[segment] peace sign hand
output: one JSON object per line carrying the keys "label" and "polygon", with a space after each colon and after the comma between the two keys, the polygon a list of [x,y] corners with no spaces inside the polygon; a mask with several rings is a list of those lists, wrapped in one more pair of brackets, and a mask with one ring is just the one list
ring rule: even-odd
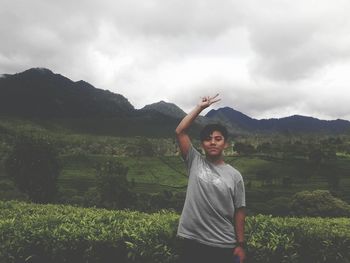
{"label": "peace sign hand", "polygon": [[212,97],[208,96],[202,97],[201,101],[197,105],[203,109],[207,108],[208,107],[212,104],[217,102],[221,100],[220,98],[216,98],[220,95],[218,94],[216,94],[216,95]]}

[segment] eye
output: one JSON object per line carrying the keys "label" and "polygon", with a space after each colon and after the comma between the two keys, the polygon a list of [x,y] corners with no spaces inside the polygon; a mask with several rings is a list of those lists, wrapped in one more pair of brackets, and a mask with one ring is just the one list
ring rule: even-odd
{"label": "eye", "polygon": [[215,141],[219,141],[223,140],[223,137],[221,136],[215,136]]}

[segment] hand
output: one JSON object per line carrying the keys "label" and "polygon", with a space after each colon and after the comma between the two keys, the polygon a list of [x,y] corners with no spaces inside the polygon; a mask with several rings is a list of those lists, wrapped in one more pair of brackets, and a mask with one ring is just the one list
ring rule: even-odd
{"label": "hand", "polygon": [[216,98],[220,95],[218,94],[216,94],[216,95],[212,97],[208,96],[203,97],[199,103],[198,104],[199,107],[201,107],[201,109],[204,109],[208,107],[212,104],[217,102],[221,100],[222,99]]}
{"label": "hand", "polygon": [[243,263],[245,259],[246,258],[244,249],[242,247],[238,246],[236,248],[235,246],[233,253],[234,255],[239,257],[240,261],[240,263]]}

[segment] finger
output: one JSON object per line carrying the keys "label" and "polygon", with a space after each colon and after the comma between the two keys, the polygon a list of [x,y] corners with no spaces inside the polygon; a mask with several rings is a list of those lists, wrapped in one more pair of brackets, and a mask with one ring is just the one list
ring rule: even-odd
{"label": "finger", "polygon": [[211,99],[214,99],[219,96],[219,94],[218,92],[215,96],[211,97]]}
{"label": "finger", "polygon": [[213,103],[215,103],[221,100],[222,99],[218,99],[214,100],[212,100],[210,101],[211,105]]}

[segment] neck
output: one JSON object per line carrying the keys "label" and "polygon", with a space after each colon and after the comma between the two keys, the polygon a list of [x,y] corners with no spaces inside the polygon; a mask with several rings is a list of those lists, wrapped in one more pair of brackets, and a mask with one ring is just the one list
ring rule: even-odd
{"label": "neck", "polygon": [[209,161],[214,164],[223,164],[225,163],[222,155],[216,156],[208,156],[207,154],[206,159]]}

